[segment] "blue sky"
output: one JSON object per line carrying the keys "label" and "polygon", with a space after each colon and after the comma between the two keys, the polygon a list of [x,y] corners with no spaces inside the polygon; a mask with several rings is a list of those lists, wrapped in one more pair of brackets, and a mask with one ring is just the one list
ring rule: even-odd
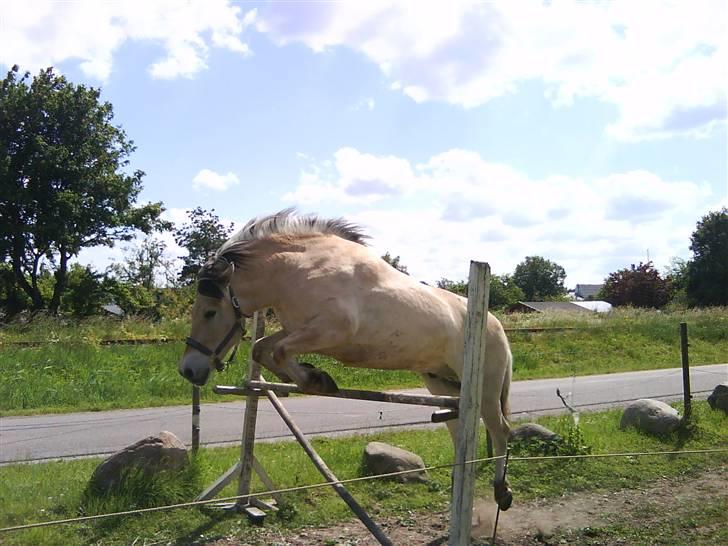
{"label": "blue sky", "polygon": [[[599,282],[610,272],[651,257],[661,269],[675,256],[689,257],[689,237],[701,215],[728,204],[726,120],[727,15],[725,2],[619,2],[582,4],[571,2],[231,2],[219,0],[204,2],[19,2],[3,4],[0,20],[0,64],[34,71],[51,64],[74,81],[100,87],[115,109],[115,117],[138,146],[131,165],[147,172],[142,200],[163,201],[170,219],[184,222],[185,211],[199,205],[237,223],[290,206],[328,216],[344,216],[366,227],[374,252],[399,254],[413,275],[425,281],[467,277],[469,259],[489,261],[495,273],[508,273],[527,255],[544,255],[567,268],[567,284]],[[122,253],[118,248],[83,252],[79,259],[103,267]],[[172,256],[182,253],[166,235]]]}

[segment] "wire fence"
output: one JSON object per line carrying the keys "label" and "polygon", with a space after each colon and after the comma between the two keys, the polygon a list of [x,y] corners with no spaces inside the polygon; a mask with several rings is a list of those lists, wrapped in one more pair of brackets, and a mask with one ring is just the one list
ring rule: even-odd
{"label": "wire fence", "polygon": [[[322,488],[339,484],[345,485],[355,483],[395,477],[411,473],[447,469],[453,469],[458,463],[448,463],[421,468],[333,481],[329,481],[286,488],[274,489],[240,495],[196,501],[123,511],[32,523],[0,528],[0,533],[10,532],[57,525],[81,523],[89,521],[179,509],[211,504],[216,504],[236,501],[244,498],[270,496]],[[508,455],[480,458],[466,461],[462,464],[467,465],[493,461],[507,457],[512,461],[540,462],[549,460],[566,459],[585,459],[627,457],[634,457],[707,454],[728,452],[728,447],[697,450],[682,450],[643,452],[632,452],[568,455],[522,456],[512,456]]]}

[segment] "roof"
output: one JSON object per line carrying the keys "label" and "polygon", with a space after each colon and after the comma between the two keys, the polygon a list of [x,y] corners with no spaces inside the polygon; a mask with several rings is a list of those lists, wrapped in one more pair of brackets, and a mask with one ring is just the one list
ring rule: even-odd
{"label": "roof", "polygon": [[519,301],[518,304],[528,307],[538,312],[554,311],[573,312],[588,312],[590,310],[575,304],[575,302],[527,302]]}
{"label": "roof", "polygon": [[579,301],[573,302],[574,304],[589,310],[601,313],[611,312],[612,306],[609,302],[595,300],[593,301]]}
{"label": "roof", "polygon": [[596,296],[603,286],[602,284],[577,284],[575,290],[575,296],[583,298],[593,297]]}
{"label": "roof", "polygon": [[110,304],[102,305],[102,310],[110,314],[117,316],[123,316],[124,312],[122,308],[116,304],[111,303],[113,304]]}

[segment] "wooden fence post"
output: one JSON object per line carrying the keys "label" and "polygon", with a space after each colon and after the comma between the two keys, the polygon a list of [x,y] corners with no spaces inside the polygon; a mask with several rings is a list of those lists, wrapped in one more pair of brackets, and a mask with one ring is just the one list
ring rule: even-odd
{"label": "wooden fence post", "polygon": [[681,354],[681,360],[683,380],[684,402],[684,418],[686,421],[690,419],[691,415],[691,392],[689,368],[688,347],[688,341],[687,324],[681,321],[680,326]]}
{"label": "wooden fence post", "polygon": [[464,365],[461,380],[458,435],[455,453],[455,466],[453,472],[453,497],[451,507],[450,536],[449,545],[454,546],[471,545],[472,511],[476,469],[474,464],[464,464],[476,458],[480,417],[480,410],[483,386],[486,336],[486,324],[488,312],[490,274],[490,266],[486,263],[470,261],[468,296],[468,314],[465,329],[464,356]]}

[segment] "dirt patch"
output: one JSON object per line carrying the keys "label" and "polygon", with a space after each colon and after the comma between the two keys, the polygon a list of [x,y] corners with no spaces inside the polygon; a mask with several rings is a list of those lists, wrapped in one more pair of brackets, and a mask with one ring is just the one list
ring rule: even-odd
{"label": "dirt patch", "polygon": [[[685,507],[699,505],[709,499],[725,498],[728,487],[728,467],[723,467],[694,478],[680,478],[660,479],[643,488],[608,492],[575,493],[556,499],[543,499],[521,504],[514,504],[510,510],[501,514],[498,529],[498,545],[505,546],[551,544],[595,544],[591,541],[583,542],[578,538],[591,529],[615,524],[641,526],[649,525],[649,514],[675,514]],[[308,546],[312,545],[343,546],[374,546],[378,544],[359,521],[355,520],[327,528],[308,528],[284,534],[263,528],[257,538],[260,544],[275,546]],[[408,545],[443,546],[447,544],[449,513],[410,513],[403,517],[380,519],[376,521],[395,545]],[[474,526],[482,536],[490,537],[496,509],[492,501],[478,500],[474,512]],[[211,543],[217,546],[243,545],[237,538],[231,537]],[[489,537],[472,544],[484,545],[489,543]],[[625,544],[618,540],[598,544]]]}

